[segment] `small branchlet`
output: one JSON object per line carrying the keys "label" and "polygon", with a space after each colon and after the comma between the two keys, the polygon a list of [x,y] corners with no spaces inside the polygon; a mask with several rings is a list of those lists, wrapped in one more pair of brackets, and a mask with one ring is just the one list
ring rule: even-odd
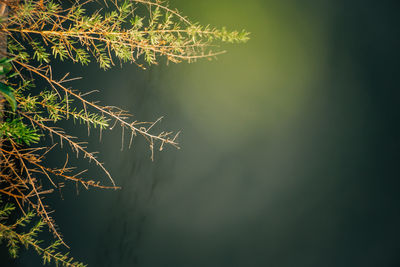
{"label": "small branchlet", "polygon": [[[38,239],[38,235],[46,224],[40,219],[34,224],[33,220],[37,215],[32,211],[28,212],[12,224],[5,223],[11,213],[15,208],[12,204],[8,203],[3,206],[0,206],[0,243],[5,242],[8,248],[10,254],[13,258],[17,258],[20,247],[30,248],[30,247],[37,251],[38,254],[42,256],[43,262],[44,264],[53,263],[58,266],[71,267],[82,267],[87,266],[82,263],[76,261],[66,253],[61,253],[59,250],[61,243],[58,239],[47,247],[42,247],[42,241]],[[20,228],[26,228],[30,225],[31,226],[28,232],[22,232]],[[1,205],[1,198],[0,203]]]}

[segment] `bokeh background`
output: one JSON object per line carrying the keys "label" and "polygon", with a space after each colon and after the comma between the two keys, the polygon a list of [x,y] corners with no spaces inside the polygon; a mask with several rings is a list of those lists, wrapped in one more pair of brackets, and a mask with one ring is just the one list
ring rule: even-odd
{"label": "bokeh background", "polygon": [[[129,110],[140,120],[152,120],[165,116],[159,129],[182,130],[180,151],[170,148],[156,155],[153,163],[145,142],[138,138],[132,149],[121,151],[121,131],[117,130],[104,134],[100,144],[97,132],[88,137],[90,150],[98,152],[122,190],[116,192],[95,190],[75,192],[73,188],[52,200],[56,219],[73,255],[90,266],[191,267],[274,266],[278,267],[303,266],[400,266],[400,188],[399,175],[400,149],[399,32],[398,21],[399,1],[289,0],[285,1],[271,0],[170,0],[170,5],[177,8],[194,21],[234,29],[245,29],[252,33],[248,44],[223,46],[230,52],[213,61],[201,61],[194,64],[161,64],[144,71],[128,64],[104,73],[96,67],[82,68],[72,65],[60,65],[60,69],[85,78],[73,85],[83,90],[102,90],[95,96],[106,104],[119,106]],[[40,261],[34,253],[25,253],[11,266],[40,266]],[[71,134],[86,137],[86,128],[70,126]],[[91,175],[102,174],[91,164]],[[81,160],[82,167],[88,166]]]}

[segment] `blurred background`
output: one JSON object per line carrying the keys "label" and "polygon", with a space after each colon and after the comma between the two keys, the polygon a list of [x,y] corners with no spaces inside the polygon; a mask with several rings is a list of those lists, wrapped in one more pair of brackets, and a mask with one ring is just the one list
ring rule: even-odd
{"label": "blurred background", "polygon": [[[93,65],[89,68],[60,64],[74,76],[84,76],[83,80],[73,83],[75,87],[86,91],[101,90],[95,97],[108,105],[120,106],[132,112],[138,120],[152,121],[164,115],[160,129],[182,131],[179,150],[171,148],[156,154],[154,162],[150,161],[150,152],[144,140],[137,138],[132,148],[121,151],[121,130],[104,133],[101,143],[97,132],[88,137],[90,151],[100,151],[100,157],[122,189],[118,191],[81,190],[77,196],[74,187],[53,198],[54,216],[74,257],[92,266],[191,267],[274,266],[278,267],[305,266],[400,266],[400,190],[399,171],[400,167],[399,52],[398,1],[290,0],[285,1],[269,0],[170,0],[170,6],[175,7],[194,21],[230,29],[245,29],[251,33],[251,39],[247,44],[222,46],[229,52],[213,61],[200,61],[194,64],[161,64],[144,71],[133,65],[127,65],[105,72]],[[24,253],[12,266],[40,266],[40,259],[33,253]],[[73,135],[86,136],[86,127],[69,127]],[[92,163],[90,171],[93,175],[101,174]],[[82,168],[88,164],[81,159]]]}

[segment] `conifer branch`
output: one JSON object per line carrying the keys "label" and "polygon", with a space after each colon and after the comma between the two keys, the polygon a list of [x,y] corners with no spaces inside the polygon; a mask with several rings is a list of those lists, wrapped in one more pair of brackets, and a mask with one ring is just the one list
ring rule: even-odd
{"label": "conifer branch", "polygon": [[[101,134],[103,130],[112,130],[116,125],[122,128],[122,145],[127,131],[130,135],[129,148],[135,136],[141,136],[147,140],[153,161],[155,149],[161,151],[166,146],[179,148],[178,139],[179,133],[168,131],[154,132],[162,117],[152,122],[131,120],[132,114],[118,107],[102,105],[97,102],[89,100],[88,95],[67,86],[68,82],[75,80],[67,74],[59,80],[53,77],[51,62],[68,60],[85,65],[95,60],[103,70],[125,62],[133,63],[144,69],[163,60],[169,62],[193,62],[200,59],[211,59],[226,52],[218,47],[220,42],[235,43],[247,42],[249,34],[245,31],[231,31],[205,26],[192,22],[178,11],[169,7],[166,2],[158,0],[103,0],[106,9],[99,8],[93,12],[88,12],[86,7],[90,4],[102,4],[97,0],[71,1],[69,8],[57,0],[0,0],[0,39],[7,39],[7,46],[0,47],[0,130],[0,195],[15,203],[23,214],[11,225],[4,222],[14,210],[14,204],[8,203],[0,209],[0,241],[6,239],[11,256],[16,257],[20,246],[31,247],[41,255],[44,263],[52,263],[68,266],[83,267],[82,263],[76,262],[66,254],[62,254],[56,250],[61,245],[68,247],[64,242],[45,202],[43,196],[63,187],[65,182],[72,182],[85,188],[119,189],[110,173],[94,152],[88,152],[87,143],[67,133],[58,123],[63,120],[71,119],[87,126],[88,134],[92,128],[98,128]],[[96,179],[81,178],[84,171],[78,172],[70,165],[68,152],[63,167],[51,167],[44,163],[45,156],[55,147],[53,137],[59,138],[61,148],[65,142],[77,156],[81,155],[96,164],[111,182],[111,186],[103,185]],[[41,246],[37,236],[46,224],[57,240],[46,248]],[[52,88],[32,95],[36,80],[44,80]],[[27,233],[20,233],[15,229],[27,226],[35,215],[42,219]],[[45,132],[50,136],[54,143],[43,147],[36,146],[42,140]],[[42,179],[47,179],[50,190],[41,185]],[[1,17],[7,9],[9,15]]]}

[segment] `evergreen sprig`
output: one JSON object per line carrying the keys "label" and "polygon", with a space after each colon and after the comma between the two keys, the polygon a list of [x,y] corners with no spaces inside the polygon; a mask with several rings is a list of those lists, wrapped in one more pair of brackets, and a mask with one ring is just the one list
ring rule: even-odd
{"label": "evergreen sprig", "polygon": [[40,134],[38,134],[36,130],[29,127],[22,121],[22,118],[18,118],[14,119],[8,119],[5,121],[0,123],[0,136],[5,139],[11,138],[17,142],[19,144],[25,144],[29,146],[30,145],[37,143],[40,139]]}
{"label": "evergreen sprig", "polygon": [[[30,247],[37,251],[38,254],[42,256],[43,264],[52,263],[56,264],[57,266],[74,267],[82,267],[87,266],[82,263],[76,261],[66,253],[61,253],[59,249],[61,242],[57,240],[45,248],[40,245],[44,242],[38,239],[38,235],[43,229],[45,224],[40,218],[35,224],[31,223],[36,216],[35,212],[29,211],[12,224],[6,223],[10,215],[16,208],[10,203],[6,203],[4,206],[0,206],[0,244],[4,242],[7,246],[11,257],[16,258],[21,247],[25,247],[27,249]],[[28,225],[32,225],[27,234],[18,229],[25,229]],[[1,198],[0,200],[0,204],[2,204]]]}

